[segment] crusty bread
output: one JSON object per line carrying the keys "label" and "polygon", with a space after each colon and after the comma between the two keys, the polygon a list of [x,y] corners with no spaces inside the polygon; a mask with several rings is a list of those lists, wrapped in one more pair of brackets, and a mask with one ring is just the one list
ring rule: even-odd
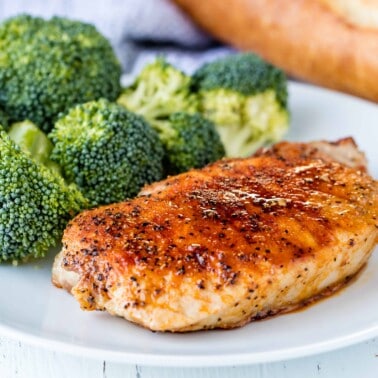
{"label": "crusty bread", "polygon": [[378,0],[317,0],[329,7],[330,10],[336,13],[340,17],[347,22],[354,26],[359,27],[371,28],[378,31]]}
{"label": "crusty bread", "polygon": [[175,0],[197,23],[220,39],[242,49],[254,51],[272,63],[280,67],[293,76],[320,85],[366,98],[378,103],[378,0],[229,0],[225,1],[213,0]]}

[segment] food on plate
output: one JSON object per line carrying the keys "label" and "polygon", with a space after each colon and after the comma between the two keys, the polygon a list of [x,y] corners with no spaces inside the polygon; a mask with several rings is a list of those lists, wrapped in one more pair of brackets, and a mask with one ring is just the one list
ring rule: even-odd
{"label": "food on plate", "polygon": [[57,17],[47,20],[27,15],[20,15],[7,20],[0,25],[0,105],[14,122],[29,119],[35,123],[46,132],[50,131],[59,113],[67,111],[73,105],[104,97],[110,100],[115,100],[121,91],[120,82],[121,68],[110,44],[92,25]]}
{"label": "food on plate", "polygon": [[145,65],[133,83],[129,86],[123,89],[121,94],[117,101],[129,110],[137,113],[145,117],[153,127],[157,121],[169,118],[172,113],[179,112],[193,113],[197,111],[197,99],[195,94],[191,93],[191,77],[187,75],[162,58],[158,58],[153,62]]}
{"label": "food on plate", "polygon": [[50,158],[61,166],[64,178],[69,182],[76,184],[83,194],[90,202],[92,206],[120,201],[137,195],[141,188],[146,184],[163,178],[163,147],[156,132],[151,128],[143,118],[129,111],[117,104],[101,99],[76,106],[72,108],[56,122],[52,131],[49,135],[54,145]]}
{"label": "food on plate", "polygon": [[129,201],[101,207],[81,213],[70,222],[64,233],[62,250],[56,257],[53,268],[53,284],[69,290],[85,310],[104,310],[153,330],[177,332],[216,328],[233,328],[257,319],[294,309],[338,289],[366,263],[378,239],[378,183],[367,174],[365,156],[359,151],[351,137],[336,142],[291,143],[284,142],[260,151],[254,156],[242,159],[224,159],[199,170],[192,170],[145,187],[137,198]]}
{"label": "food on plate", "polygon": [[369,0],[232,0],[228,1],[208,0],[175,0],[198,24],[218,38],[239,48],[256,52],[268,61],[296,77],[317,84],[363,97],[378,102],[378,87],[374,78],[378,78],[378,2]]}
{"label": "food on plate", "polygon": [[166,174],[177,174],[193,168],[200,168],[219,159],[224,156],[224,147],[219,137],[218,132],[213,123],[197,114],[197,95],[191,91],[191,77],[187,75],[163,59],[159,58],[145,66],[132,84],[128,87],[124,88],[117,102],[127,109],[145,117],[153,128],[157,131],[165,149],[165,156],[164,161]]}
{"label": "food on plate", "polygon": [[[50,148],[42,132],[32,124],[25,128],[21,123],[18,131],[18,124],[11,129],[12,137],[18,140],[19,146],[13,141],[5,131],[0,131],[0,196],[1,200],[0,217],[0,261],[23,262],[32,257],[43,257],[51,246],[55,246],[60,239],[68,220],[81,210],[87,207],[87,202],[74,185],[67,185],[57,172],[45,157],[44,150]],[[35,139],[41,142],[37,148],[27,141],[34,132]]]}
{"label": "food on plate", "polygon": [[[68,220],[78,212],[91,207],[122,201],[136,196],[144,185],[193,168],[200,168],[223,157],[226,151],[215,124],[199,113],[199,94],[203,94],[198,80],[195,88],[193,78],[161,58],[145,66],[132,85],[122,90],[120,82],[121,67],[108,40],[89,24],[60,17],[54,17],[48,20],[24,14],[10,18],[0,24],[0,117],[1,133],[0,150],[7,150],[1,157],[3,164],[0,180],[19,180],[20,183],[4,186],[3,225],[0,221],[0,241],[5,240],[0,249],[0,261],[25,261],[30,257],[42,257],[49,247],[56,244]],[[259,78],[265,83],[267,76],[279,72],[260,61],[254,68],[254,84],[261,86]],[[274,103],[274,93],[265,107],[268,119]],[[229,70],[237,71],[240,67],[234,64]],[[226,143],[233,143],[234,138],[229,138]],[[228,100],[222,99],[225,108]],[[286,86],[279,94],[286,93]],[[26,196],[17,194],[26,191]]]}
{"label": "food on plate", "polygon": [[[161,122],[167,120],[175,112],[188,113],[201,112],[205,118],[213,121],[224,145],[227,157],[248,156],[262,146],[280,140],[288,129],[289,121],[287,83],[284,73],[251,53],[239,53],[215,60],[202,66],[194,73],[193,77],[188,76],[163,59],[159,59],[145,66],[134,82],[128,87],[124,88],[117,102],[128,109],[144,116],[156,130],[160,131]],[[194,165],[189,168],[199,167]]]}
{"label": "food on plate", "polygon": [[208,164],[220,159],[225,155],[224,146],[216,129],[213,123],[197,113],[192,114],[181,112],[170,114],[168,119],[159,121],[155,121],[155,125],[154,129],[157,131],[165,149],[164,162],[164,167],[166,175],[171,175],[181,173],[187,171],[192,168],[201,168]]}
{"label": "food on plate", "polygon": [[286,77],[282,71],[270,65],[254,54],[248,53],[233,54],[204,65],[195,72],[193,78],[193,86],[199,97],[199,109],[204,115],[215,123],[225,146],[227,156],[234,157],[247,156],[254,152],[260,147],[267,144],[279,141],[287,130],[289,125],[289,116],[287,100],[288,95]]}

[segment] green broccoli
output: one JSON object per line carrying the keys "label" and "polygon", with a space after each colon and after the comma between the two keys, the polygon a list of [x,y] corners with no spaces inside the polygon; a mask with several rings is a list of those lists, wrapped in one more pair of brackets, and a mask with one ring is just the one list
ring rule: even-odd
{"label": "green broccoli", "polygon": [[157,134],[146,122],[143,118],[126,110],[120,105],[101,99],[76,106],[56,122],[55,127],[49,135],[54,145],[51,155],[51,159],[59,164],[67,181],[76,183],[86,198],[88,198],[93,206],[121,201],[136,195],[143,185],[161,179],[163,175],[163,148]]}
{"label": "green broccoli", "polygon": [[215,129],[213,124],[196,113],[198,106],[197,96],[191,92],[191,78],[166,61],[162,58],[158,58],[152,63],[145,66],[132,85],[124,89],[117,102],[127,109],[143,116],[158,133],[165,148],[165,164],[166,174],[176,174],[192,168],[199,168],[224,156],[224,148]]}
{"label": "green broccoli", "polygon": [[[78,212],[87,206],[87,201],[75,187],[66,185],[63,179],[39,162],[31,154],[30,149],[24,153],[23,149],[29,143],[22,143],[23,147],[19,147],[8,135],[5,131],[0,130],[0,196],[1,200],[0,211],[0,261],[24,262],[31,257],[43,257],[49,248],[57,244],[68,221]],[[35,127],[35,137],[40,140],[40,130]],[[17,138],[22,142],[21,132]],[[28,138],[32,137],[31,133],[26,133]],[[40,149],[38,153],[43,153]]]}
{"label": "green broccoli", "polygon": [[223,157],[225,153],[223,145],[213,123],[197,113],[193,114],[180,112],[171,114],[167,121],[161,121],[155,124],[154,128],[157,131],[165,149],[165,165],[166,173],[170,175],[176,174],[187,171],[192,168],[200,168]]}
{"label": "green broccoli", "polygon": [[168,118],[173,112],[183,112],[192,113],[197,110],[197,97],[191,93],[191,78],[167,62],[163,58],[159,58],[152,63],[145,66],[138,76],[133,84],[123,90],[117,102],[127,109],[145,117],[148,122],[153,126],[156,121]]}
{"label": "green broccoli", "polygon": [[227,156],[246,156],[252,153],[258,148],[265,144],[277,141],[283,136],[289,126],[289,114],[287,104],[287,85],[286,78],[283,72],[264,61],[253,53],[239,53],[228,56],[204,65],[195,72],[192,79],[192,90],[199,95],[199,108],[203,115],[214,122],[225,146]]}
{"label": "green broccoli", "polygon": [[27,15],[21,15],[9,19],[0,25],[0,105],[11,118],[12,123],[28,119],[36,123],[42,130],[49,132],[59,113],[65,112],[74,105],[103,97],[114,100],[118,97],[121,89],[120,84],[121,67],[109,43],[92,25],[57,17],[47,20]]}
{"label": "green broccoli", "polygon": [[1,108],[0,111],[0,126],[6,131],[8,130],[9,126],[9,117]]}
{"label": "green broccoli", "polygon": [[34,124],[30,121],[26,120],[25,121],[12,124],[8,131],[9,136],[21,149],[25,153],[37,163],[42,164],[48,168],[54,173],[61,175],[61,170],[58,164],[57,164],[50,159],[50,155],[53,149],[53,145],[46,135]]}

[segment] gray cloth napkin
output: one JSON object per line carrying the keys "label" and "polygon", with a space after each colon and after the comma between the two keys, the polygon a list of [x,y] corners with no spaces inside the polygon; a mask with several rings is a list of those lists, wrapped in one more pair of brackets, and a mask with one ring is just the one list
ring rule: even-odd
{"label": "gray cloth napkin", "polygon": [[177,6],[168,0],[31,0],[0,0],[0,20],[22,13],[27,13],[47,18],[56,15],[77,19],[94,24],[111,42],[123,66],[125,72],[137,72],[145,62],[151,60],[158,54],[164,54],[169,61],[176,64],[186,71],[192,71],[200,64],[217,56],[227,53],[227,48],[219,47],[214,47],[211,37],[196,27],[182,12]]}

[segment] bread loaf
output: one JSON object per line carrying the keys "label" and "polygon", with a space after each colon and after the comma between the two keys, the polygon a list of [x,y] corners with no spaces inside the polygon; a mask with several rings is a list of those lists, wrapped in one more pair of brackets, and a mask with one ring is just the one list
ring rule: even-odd
{"label": "bread loaf", "polygon": [[241,49],[254,51],[273,64],[283,69],[289,74],[297,78],[323,86],[363,97],[378,102],[378,0],[226,0],[175,0],[198,24],[221,40]]}

